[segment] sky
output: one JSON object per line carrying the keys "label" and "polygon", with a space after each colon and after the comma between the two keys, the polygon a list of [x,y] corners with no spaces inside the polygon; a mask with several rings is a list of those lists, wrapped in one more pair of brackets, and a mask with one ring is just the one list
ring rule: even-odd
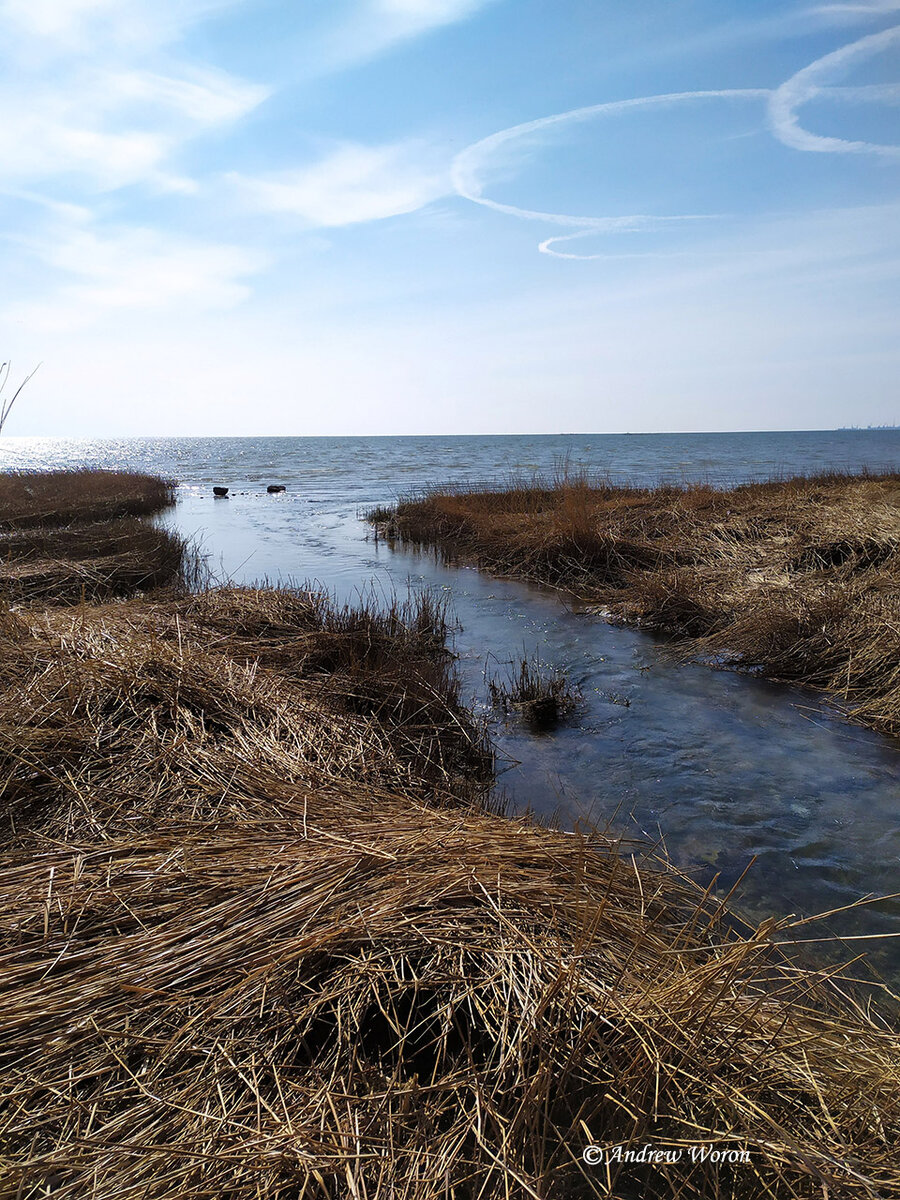
{"label": "sky", "polygon": [[0,359],[12,362],[8,391],[40,363],[7,423],[7,435],[108,436],[426,434],[808,429],[900,422],[900,0],[822,3],[787,0],[134,0],[0,0],[0,230],[4,284],[0,297]]}

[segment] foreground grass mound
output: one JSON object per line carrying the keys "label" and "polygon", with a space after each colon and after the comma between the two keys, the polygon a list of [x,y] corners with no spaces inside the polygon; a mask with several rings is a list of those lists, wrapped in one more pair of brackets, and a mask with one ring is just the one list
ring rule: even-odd
{"label": "foreground grass mound", "polygon": [[50,603],[67,604],[126,596],[171,584],[190,568],[186,540],[143,519],[174,503],[175,482],[140,473],[93,470],[64,471],[23,471],[0,474],[0,598],[12,603]]}
{"label": "foreground grass mound", "polygon": [[593,485],[584,478],[487,490],[435,490],[378,516],[383,533],[409,543],[434,546],[448,557],[469,559],[493,572],[562,587],[603,605],[608,614],[681,638],[685,652],[822,691],[864,723],[890,733],[900,734],[900,476],[832,474],[745,485],[725,491],[702,485],[648,489]]}
{"label": "foreground grass mound", "polygon": [[[774,943],[776,924],[747,932],[670,870],[601,837],[559,833],[485,811],[491,763],[483,733],[460,705],[443,613],[427,596],[404,607],[337,609],[307,591],[230,589],[88,608],[9,612],[0,618],[0,785],[4,806],[0,882],[0,1195],[7,1198],[288,1198],[613,1197],[867,1197],[900,1195],[900,1040],[888,1024],[821,974],[791,964]],[[585,1146],[646,1145],[672,1151],[671,1163],[586,1165]],[[746,1162],[691,1161],[694,1146],[747,1152]]]}

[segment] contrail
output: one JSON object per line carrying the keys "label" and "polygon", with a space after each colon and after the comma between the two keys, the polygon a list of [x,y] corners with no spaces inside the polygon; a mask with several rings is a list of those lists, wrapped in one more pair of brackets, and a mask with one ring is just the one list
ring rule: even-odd
{"label": "contrail", "polygon": [[874,17],[887,15],[900,10],[900,0],[880,0],[880,2],[863,4],[841,3],[835,3],[820,5],[807,11],[814,14],[823,13],[845,13],[850,16],[858,16],[862,18],[868,16]]}
{"label": "contrail", "polygon": [[[893,158],[900,157],[900,146],[818,135],[806,130],[799,122],[798,109],[821,93],[829,78],[877,54],[900,41],[900,26],[864,37],[816,60],[788,79],[771,94],[768,109],[770,129],[783,144],[802,151],[833,153],[864,153]],[[895,91],[894,85],[887,85],[885,92]],[[848,89],[849,92],[862,92],[866,89]]]}
{"label": "contrail", "polygon": [[[451,169],[452,184],[459,196],[494,211],[519,218],[569,228],[575,232],[550,237],[539,243],[539,252],[555,257],[582,260],[610,257],[604,254],[582,255],[554,248],[561,243],[568,243],[592,234],[659,230],[676,223],[714,219],[716,214],[590,216],[540,211],[503,203],[484,195],[481,175],[491,160],[505,145],[557,126],[649,108],[664,108],[682,103],[715,99],[763,99],[767,104],[770,129],[782,143],[802,151],[875,154],[891,158],[900,157],[900,146],[816,135],[800,126],[797,109],[818,95],[828,95],[840,101],[896,103],[900,98],[900,85],[891,84],[850,87],[826,86],[828,79],[900,41],[900,25],[848,44],[802,68],[776,89],[753,88],[692,91],[654,95],[590,105],[511,126],[470,145],[455,157]],[[900,0],[885,0],[869,5],[830,4],[818,9],[883,14],[900,10]]]}
{"label": "contrail", "polygon": [[[553,236],[539,243],[538,252],[552,257],[576,261],[635,259],[652,257],[659,258],[661,252],[652,251],[620,252],[612,253],[606,252],[591,254],[579,254],[553,249],[556,244],[577,240],[597,233],[596,229],[584,229],[573,233]],[[659,218],[659,220],[706,220],[713,219],[713,214],[696,217]],[[689,251],[672,251],[664,253],[666,257],[685,257]]]}
{"label": "contrail", "polygon": [[501,146],[528,135],[566,123],[573,123],[634,110],[653,107],[667,107],[681,102],[711,99],[770,98],[770,89],[722,89],[707,91],[687,91],[608,102],[575,109],[509,127],[476,142],[458,154],[451,167],[451,177],[455,189],[460,196],[490,209],[523,219],[534,220],[594,232],[615,232],[654,229],[673,222],[704,219],[708,214],[693,214],[663,217],[642,214],[608,217],[586,216],[538,211],[501,203],[483,195],[480,174],[485,165]]}

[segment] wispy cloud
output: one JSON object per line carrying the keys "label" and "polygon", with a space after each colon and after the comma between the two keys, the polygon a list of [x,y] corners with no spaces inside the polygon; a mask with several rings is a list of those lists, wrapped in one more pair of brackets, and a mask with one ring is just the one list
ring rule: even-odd
{"label": "wispy cloud", "polygon": [[843,19],[857,20],[888,15],[900,10],[900,0],[880,0],[880,2],[860,3],[831,3],[817,6],[807,11],[812,14],[826,16],[831,16]]}
{"label": "wispy cloud", "polygon": [[99,190],[114,189],[141,180],[172,190],[189,190],[191,183],[162,170],[162,164],[172,147],[171,140],[158,133],[135,130],[112,132],[78,120],[66,112],[58,97],[45,96],[34,102],[27,111],[12,112],[0,128],[0,157],[6,179],[38,184],[52,177],[78,174],[88,177]]}
{"label": "wispy cloud", "polygon": [[108,310],[168,310],[196,312],[232,308],[250,294],[245,280],[265,267],[264,256],[239,246],[173,235],[154,229],[132,228],[98,230],[90,227],[59,227],[22,247],[37,261],[50,269],[58,284],[42,300],[11,304],[4,314],[8,321],[26,321],[30,327],[50,331],[77,328],[88,325]]}
{"label": "wispy cloud", "polygon": [[467,19],[500,0],[357,0],[316,39],[307,69],[314,74],[322,74],[346,68],[376,58],[402,43]]}
{"label": "wispy cloud", "polygon": [[144,70],[105,73],[101,83],[109,100],[109,108],[129,103],[144,110],[151,108],[161,113],[167,111],[199,126],[212,126],[238,119],[259,105],[271,93],[268,87],[238,79],[224,72],[205,67],[183,66],[179,75],[170,75]]}
{"label": "wispy cloud", "polygon": [[286,214],[299,218],[310,227],[337,227],[382,219],[415,211],[448,192],[450,188],[448,171],[433,150],[418,142],[410,141],[375,147],[343,143],[318,161],[300,168],[253,178],[233,174],[230,179],[245,203],[256,211]]}
{"label": "wispy cloud", "polygon": [[395,35],[409,35],[456,22],[468,17],[491,0],[371,0],[367,7],[375,19],[383,21]]}
{"label": "wispy cloud", "polygon": [[765,11],[746,17],[728,19],[727,14],[708,26],[679,38],[668,38],[656,44],[642,45],[640,51],[632,55],[633,61],[643,67],[661,61],[702,59],[731,48],[740,47],[747,51],[751,46],[764,47],[766,43],[793,41],[807,37],[810,33],[874,23],[900,10],[900,0],[873,0],[867,3],[831,3],[795,6],[785,3],[776,11]]}
{"label": "wispy cloud", "polygon": [[27,183],[73,174],[102,191],[140,182],[170,190],[192,191],[192,182],[167,166],[181,145],[204,130],[233,121],[253,109],[267,95],[266,89],[221,75],[187,69],[181,76],[138,70],[128,71],[100,69],[78,70],[48,85],[30,87],[27,105],[15,104],[11,85],[0,86],[0,101],[6,114],[0,128],[0,159],[5,177]]}
{"label": "wispy cloud", "polygon": [[46,56],[55,53],[88,52],[95,55],[112,45],[132,51],[171,44],[191,25],[211,15],[235,6],[241,0],[157,0],[156,4],[144,0],[0,0],[0,15],[9,30],[44,43],[41,48],[35,45],[28,47],[29,54],[43,52]]}
{"label": "wispy cloud", "polygon": [[160,49],[182,33],[184,24],[210,10],[212,4],[188,0],[181,6],[162,0],[52,0],[5,0],[0,10],[10,32],[0,51],[0,62],[4,67],[0,98],[4,117],[0,130],[0,154],[5,178],[24,184],[44,182],[56,176],[79,176],[82,183],[105,191],[144,181],[156,188],[190,191],[193,183],[168,165],[180,147],[199,132],[237,120],[262,103],[270,89],[211,68],[174,61],[170,51]]}

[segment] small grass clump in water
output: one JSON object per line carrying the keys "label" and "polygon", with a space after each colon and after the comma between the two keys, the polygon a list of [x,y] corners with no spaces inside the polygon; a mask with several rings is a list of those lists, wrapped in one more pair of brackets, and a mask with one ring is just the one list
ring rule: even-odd
{"label": "small grass clump in water", "polygon": [[635,488],[571,477],[488,490],[440,489],[400,503],[390,518],[396,537],[409,543],[435,546],[448,558],[472,560],[492,572],[565,588],[601,606],[608,615],[672,635],[685,653],[822,691],[858,720],[886,732],[900,734],[900,475],[834,473],[719,489],[706,485]]}
{"label": "small grass clump in water", "polygon": [[537,655],[530,659],[525,654],[519,662],[518,670],[511,669],[506,678],[494,677],[488,681],[488,689],[493,705],[507,712],[511,709],[521,714],[528,726],[535,732],[550,732],[574,714],[579,698],[578,694],[569,684],[565,673],[548,667],[542,663]]}

